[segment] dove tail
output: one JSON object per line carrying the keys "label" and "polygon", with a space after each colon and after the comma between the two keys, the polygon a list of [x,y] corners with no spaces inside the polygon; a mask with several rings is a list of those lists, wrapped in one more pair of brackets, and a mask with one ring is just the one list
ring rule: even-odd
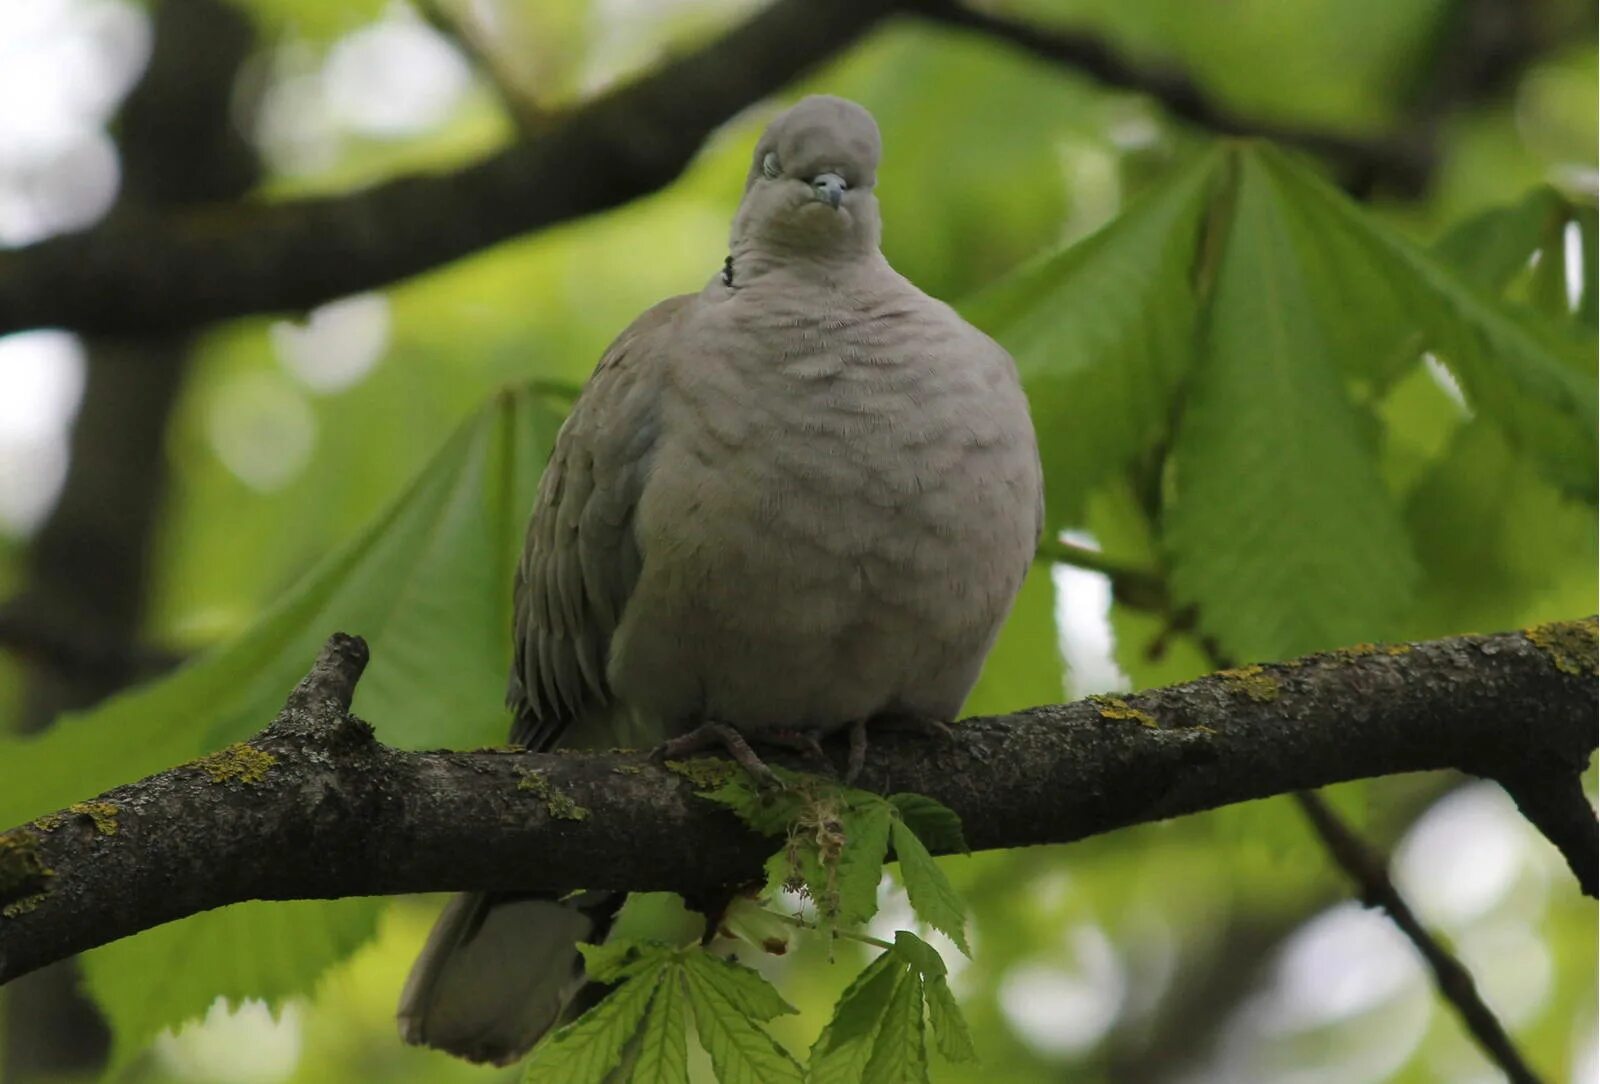
{"label": "dove tail", "polygon": [[587,892],[562,900],[527,895],[470,893],[453,896],[438,919],[403,988],[397,1013],[400,1035],[408,1043],[437,1048],[472,1061],[504,1065],[519,1059],[551,1028],[562,1021],[568,1007],[586,983],[576,942],[602,940],[623,897],[614,893]]}

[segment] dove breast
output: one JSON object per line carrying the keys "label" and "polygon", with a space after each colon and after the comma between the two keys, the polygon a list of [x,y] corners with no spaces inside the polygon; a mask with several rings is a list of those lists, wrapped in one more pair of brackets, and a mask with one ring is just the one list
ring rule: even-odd
{"label": "dove breast", "polygon": [[773,274],[742,290],[715,281],[679,313],[659,378],[658,435],[633,525],[643,566],[612,642],[606,677],[618,700],[673,730],[712,718],[757,734],[764,729],[833,729],[887,712],[953,719],[974,680],[1025,574],[1040,530],[1040,473],[1034,433],[1010,355],[944,305],[924,295],[879,258],[825,283]]}

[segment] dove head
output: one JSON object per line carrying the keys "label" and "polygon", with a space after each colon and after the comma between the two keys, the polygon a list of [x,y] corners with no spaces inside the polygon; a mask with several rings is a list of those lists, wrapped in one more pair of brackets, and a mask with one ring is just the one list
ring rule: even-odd
{"label": "dove head", "polygon": [[756,145],[741,204],[733,224],[731,246],[736,263],[745,251],[780,260],[813,259],[834,262],[877,251],[880,233],[878,209],[873,190],[881,148],[880,134],[872,115],[860,105],[842,98],[818,95],[803,99],[772,122]]}

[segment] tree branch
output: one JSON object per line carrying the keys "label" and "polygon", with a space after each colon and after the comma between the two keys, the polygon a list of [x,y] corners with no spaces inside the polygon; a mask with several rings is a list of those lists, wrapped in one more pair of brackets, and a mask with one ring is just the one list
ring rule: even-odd
{"label": "tree branch", "polygon": [[[902,12],[1012,43],[1046,60],[1116,86],[1147,93],[1175,116],[1223,133],[1266,137],[1309,150],[1331,161],[1358,191],[1380,181],[1401,192],[1421,191],[1437,158],[1433,134],[1446,107],[1498,85],[1542,43],[1528,37],[1517,50],[1497,49],[1490,62],[1446,64],[1438,91],[1419,104],[1422,120],[1374,140],[1267,121],[1226,110],[1178,69],[1134,64],[1097,36],[1047,29],[945,0],[778,0],[717,40],[613,91],[560,114],[542,115],[510,147],[451,172],[408,175],[351,193],[270,203],[244,202],[104,223],[92,230],[0,254],[0,334],[41,325],[112,334],[193,329],[223,318],[311,307],[429,270],[513,237],[625,203],[660,189],[679,175],[714,128],[844,49],[888,15]],[[1480,33],[1467,42],[1480,52],[1487,48]]]}
{"label": "tree branch", "polygon": [[897,5],[895,0],[779,0],[711,44],[541,124],[537,134],[454,172],[408,175],[353,193],[272,203],[241,203],[123,223],[108,222],[87,233],[54,239],[0,256],[0,332],[53,324],[81,331],[124,332],[197,327],[221,318],[259,312],[302,309],[416,274],[526,232],[621,205],[666,185],[681,173],[710,133],[740,110],[780,89],[803,71],[846,47]]}
{"label": "tree branch", "polygon": [[[1303,789],[1291,795],[1329,856],[1355,885],[1363,904],[1381,908],[1419,954],[1432,973],[1439,993],[1455,1010],[1469,1034],[1512,1084],[1541,1084],[1500,1022],[1481,996],[1469,970],[1418,918],[1389,875],[1388,860],[1345,823],[1319,793]],[[1595,895],[1591,839],[1595,838],[1594,814],[1582,794],[1580,779],[1557,770],[1554,775],[1541,775],[1546,784],[1561,778],[1554,790],[1566,795],[1574,787],[1589,821],[1589,835],[1573,836],[1565,816],[1558,818],[1559,830],[1553,832],[1530,814],[1530,819],[1552,840],[1566,839],[1559,845],[1586,891]],[[1559,668],[1573,669],[1572,658],[1558,657],[1572,646],[1543,629],[1532,632],[1532,640],[1557,652],[1553,659]],[[1501,772],[1500,781],[1509,792],[1522,785],[1523,771]],[[1214,666],[1225,666],[1229,663],[1216,647],[1205,648]],[[1580,634],[1581,624],[1572,624],[1573,634]],[[1587,871],[1580,866],[1582,862],[1591,863]]]}
{"label": "tree branch", "polygon": [[0,605],[0,652],[7,652],[29,666],[47,669],[71,685],[95,689],[113,689],[167,672],[183,660],[177,653],[129,642],[129,637],[88,626],[88,622],[69,623],[56,617],[45,617],[46,604],[33,593]]}
{"label": "tree branch", "polygon": [[1171,599],[1164,575],[1159,572],[1124,564],[1098,550],[1059,538],[1045,537],[1037,547],[1036,558],[1055,564],[1062,564],[1105,575],[1117,600],[1125,605],[1146,612],[1165,613],[1171,609]]}
{"label": "tree branch", "polygon": [[1421,157],[1413,139],[1395,137],[1367,139],[1242,116],[1222,106],[1187,73],[1173,66],[1151,66],[1132,63],[1097,35],[1043,27],[1028,21],[977,9],[952,0],[920,0],[918,10],[929,18],[1006,42],[1047,61],[1081,71],[1104,85],[1141,92],[1159,102],[1170,115],[1223,135],[1262,137],[1305,149],[1334,163],[1344,173],[1380,174],[1405,190],[1418,190],[1432,164]]}
{"label": "tree branch", "polygon": [[1426,929],[1388,876],[1387,860],[1347,827],[1319,795],[1302,790],[1293,796],[1335,861],[1354,881],[1366,906],[1381,908],[1420,953],[1442,995],[1456,1009],[1468,1031],[1490,1060],[1502,1070],[1511,1084],[1539,1084],[1539,1080],[1483,998],[1467,968]]}
{"label": "tree branch", "polygon": [[[695,797],[693,782],[636,754],[541,754],[499,751],[414,753],[386,747],[347,709],[367,651],[358,639],[335,635],[274,723],[252,740],[61,810],[0,836],[0,983],[68,955],[173,919],[231,902],[462,889],[562,892],[582,886],[691,893],[756,879],[772,843],[745,831],[722,809]],[[1596,743],[1593,618],[1529,631],[1324,654],[1293,662],[1219,674],[1126,698],[1102,698],[965,721],[947,742],[890,733],[877,738],[862,783],[873,790],[927,793],[958,812],[974,849],[1066,842],[1122,827],[1355,778],[1445,768],[1562,786],[1582,772]]]}

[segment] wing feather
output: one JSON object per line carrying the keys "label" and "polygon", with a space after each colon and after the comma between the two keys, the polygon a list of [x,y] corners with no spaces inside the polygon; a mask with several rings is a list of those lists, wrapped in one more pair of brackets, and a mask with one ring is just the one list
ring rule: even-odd
{"label": "wing feather", "polygon": [[507,699],[515,715],[511,740],[540,750],[557,744],[570,727],[611,704],[605,675],[611,639],[639,577],[642,561],[632,527],[657,435],[655,383],[662,336],[693,294],[665,300],[641,316],[607,349],[561,430],[539,486],[516,579],[514,601],[514,654]]}

